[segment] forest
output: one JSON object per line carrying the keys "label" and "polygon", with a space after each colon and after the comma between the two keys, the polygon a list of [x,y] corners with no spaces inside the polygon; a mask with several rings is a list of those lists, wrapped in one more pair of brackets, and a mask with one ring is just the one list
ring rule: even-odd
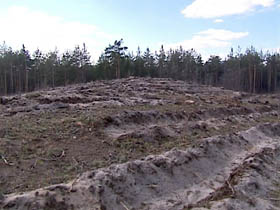
{"label": "forest", "polygon": [[77,46],[73,49],[60,53],[56,50],[45,53],[38,49],[32,53],[23,44],[21,50],[14,50],[3,42],[0,46],[0,95],[20,94],[26,92],[59,86],[65,86],[70,84],[81,83],[98,80],[108,80],[121,78],[125,78],[130,76],[171,78],[184,81],[214,86],[219,86],[230,89],[255,93],[270,93],[278,90],[280,86],[280,55],[277,51],[273,53],[258,51],[252,46],[248,48],[242,53],[239,47],[235,52],[232,48],[226,58],[213,55],[205,62],[199,53],[192,49],[186,50],[181,47],[178,49],[172,49],[166,50],[163,45],[158,51],[152,53],[148,47],[142,52],[139,46],[136,53],[129,52],[122,39],[116,41],[108,46],[100,56],[96,63],[91,62],[91,56],[85,44],[81,46]]}

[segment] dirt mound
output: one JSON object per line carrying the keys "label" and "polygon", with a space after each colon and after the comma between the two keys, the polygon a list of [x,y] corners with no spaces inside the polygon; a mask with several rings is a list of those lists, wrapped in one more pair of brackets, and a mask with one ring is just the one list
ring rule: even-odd
{"label": "dirt mound", "polygon": [[221,209],[279,209],[280,188],[279,175],[280,147],[280,124],[263,124],[245,131],[233,134],[202,139],[197,146],[184,151],[175,149],[161,155],[151,155],[143,159],[104,168],[85,173],[68,184],[61,184],[21,194],[13,194],[1,197],[1,208],[6,209],[101,209],[111,210],[136,209]]}
{"label": "dirt mound", "polygon": [[178,112],[170,112],[162,113],[158,111],[124,111],[123,113],[111,116],[106,117],[104,120],[105,131],[108,135],[114,139],[133,138],[140,138],[146,141],[161,140],[161,139],[170,138],[178,136],[178,124],[183,122],[181,120],[187,119],[188,115],[184,111]]}
{"label": "dirt mound", "polygon": [[[237,122],[238,120],[242,120],[242,117],[251,116],[249,115],[258,113],[257,110],[250,109],[240,106],[229,106],[227,107],[216,107],[193,111],[188,113],[184,110],[169,112],[162,112],[154,110],[144,111],[124,111],[118,114],[105,117],[103,120],[104,128],[105,126],[104,132],[113,139],[134,138],[139,138],[148,141],[178,137],[184,137],[190,131],[194,132],[198,131],[199,132],[208,131],[212,129],[218,130],[222,127],[227,127],[227,121],[231,121],[238,116]],[[267,113],[274,109],[268,109],[263,113]]]}

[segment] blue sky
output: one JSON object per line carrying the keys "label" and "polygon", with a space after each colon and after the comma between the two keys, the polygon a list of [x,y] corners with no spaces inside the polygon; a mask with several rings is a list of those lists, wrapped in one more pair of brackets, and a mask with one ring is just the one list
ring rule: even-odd
{"label": "blue sky", "polygon": [[0,0],[0,23],[1,27],[0,36],[0,42],[4,41],[15,49],[19,49],[23,42],[30,51],[34,51],[37,47],[45,51],[52,50],[56,47],[62,52],[68,49],[73,49],[75,45],[85,42],[95,61],[107,45],[117,39],[123,38],[130,51],[136,51],[138,45],[143,52],[148,46],[152,51],[158,50],[161,44],[165,45],[165,49],[176,48],[181,45],[186,49],[195,48],[205,59],[212,54],[224,56],[229,52],[232,46],[235,50],[239,44],[243,50],[252,45],[258,49],[275,51],[280,49],[280,0],[158,0],[144,0],[140,1],[132,0],[46,0]]}

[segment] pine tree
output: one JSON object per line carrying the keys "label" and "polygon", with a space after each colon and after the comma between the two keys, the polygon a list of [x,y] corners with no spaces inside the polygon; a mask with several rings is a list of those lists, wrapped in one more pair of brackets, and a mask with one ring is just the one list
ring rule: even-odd
{"label": "pine tree", "polygon": [[116,72],[116,78],[120,78],[120,60],[125,57],[126,57],[126,52],[128,48],[126,46],[122,47],[123,39],[122,39],[118,41],[116,40],[114,43],[114,45],[108,45],[110,46],[105,49],[105,55],[108,59],[111,65],[115,66]]}
{"label": "pine tree", "polygon": [[163,45],[161,45],[161,46],[158,57],[158,65],[159,77],[164,77],[166,69],[166,56],[165,51]]}

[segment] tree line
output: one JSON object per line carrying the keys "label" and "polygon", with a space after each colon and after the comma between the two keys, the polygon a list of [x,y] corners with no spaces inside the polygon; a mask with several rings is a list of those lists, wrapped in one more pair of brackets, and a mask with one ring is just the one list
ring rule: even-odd
{"label": "tree line", "polygon": [[0,46],[0,95],[18,94],[50,87],[65,86],[70,84],[81,83],[97,80],[107,80],[132,76],[143,77],[155,77],[170,78],[207,85],[220,86],[231,89],[256,93],[273,92],[279,89],[280,85],[280,53],[259,52],[253,47],[248,48],[243,54],[239,47],[235,53],[233,48],[225,59],[218,56],[211,56],[207,61],[203,61],[201,55],[194,50],[186,50],[181,47],[178,49],[171,49],[166,51],[163,45],[157,52],[151,52],[148,47],[143,53],[138,46],[135,56],[133,52],[128,52],[128,48],[123,45],[123,40],[116,41],[108,46],[100,56],[96,63],[92,63],[90,54],[87,49],[86,45],[78,46],[61,54],[56,50],[44,53],[38,49],[31,54],[23,44],[21,50],[14,50],[3,42]]}

